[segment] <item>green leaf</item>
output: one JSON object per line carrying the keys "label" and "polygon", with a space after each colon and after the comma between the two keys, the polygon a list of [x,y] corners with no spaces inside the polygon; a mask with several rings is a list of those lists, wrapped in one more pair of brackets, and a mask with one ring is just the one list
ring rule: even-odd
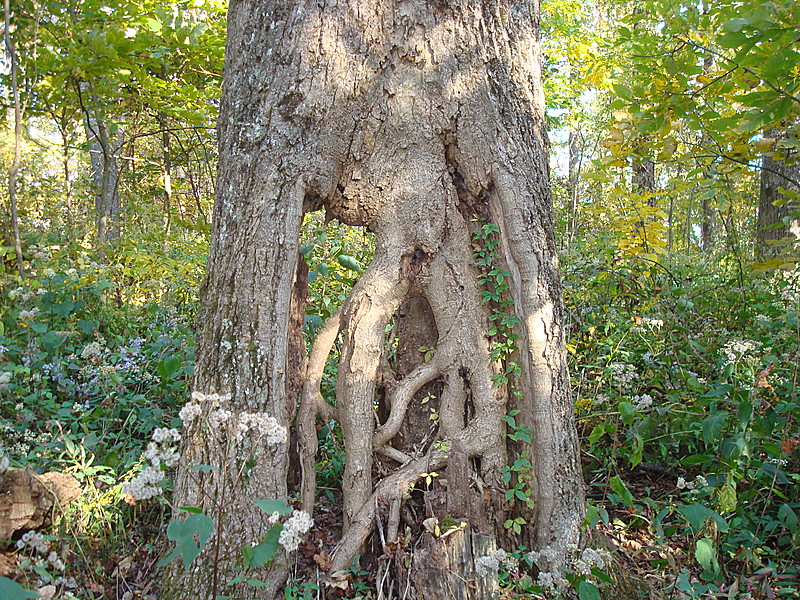
{"label": "green leaf", "polygon": [[714,519],[720,532],[727,532],[728,528],[727,521],[719,514],[705,506],[698,504],[690,504],[688,505],[678,506],[677,509],[687,520],[694,534],[698,534],[704,527],[709,518]]}
{"label": "green leaf", "polygon": [[337,260],[341,266],[349,270],[357,272],[362,272],[362,268],[356,259],[348,255],[340,254],[337,258]]}
{"label": "green leaf", "polygon": [[250,567],[255,568],[265,565],[272,561],[278,550],[279,544],[278,540],[283,527],[279,522],[271,528],[264,537],[261,543],[254,547],[250,548],[251,552],[249,557],[245,557]]}
{"label": "green leaf", "polygon": [[177,371],[181,364],[181,360],[175,356],[168,356],[158,363],[158,371],[163,381],[169,381]]}
{"label": "green leaf", "polygon": [[732,512],[736,510],[737,504],[737,496],[735,484],[728,482],[718,491],[718,500],[719,510],[722,512]]}
{"label": "green leaf", "polygon": [[276,500],[256,499],[255,502],[257,506],[270,515],[276,512],[280,515],[285,515],[291,513],[292,509],[288,506],[284,500]]}
{"label": "green leaf", "polygon": [[184,521],[176,519],[172,520],[167,529],[167,538],[177,543],[177,547],[164,559],[158,564],[161,566],[168,564],[178,556],[182,557],[185,569],[188,569],[192,562],[198,557],[214,530],[214,521],[209,517],[201,513],[190,514]]}
{"label": "green leaf", "polygon": [[581,600],[601,600],[601,596],[598,588],[593,584],[587,581],[580,581],[578,588],[578,595]]}
{"label": "green leaf", "polygon": [[592,430],[589,436],[588,440],[590,445],[594,445],[606,432],[605,424],[597,424]]}
{"label": "green leaf", "polygon": [[707,446],[718,438],[725,428],[728,414],[725,410],[720,412],[705,419],[702,424],[703,439]]}
{"label": "green leaf", "polygon": [[695,454],[684,458],[680,460],[680,465],[691,466],[700,464],[714,460],[713,456],[702,454]]}
{"label": "green leaf", "polygon": [[719,564],[717,558],[717,553],[713,541],[709,538],[703,538],[697,541],[695,552],[695,558],[707,573],[712,575],[719,572]]}
{"label": "green leaf", "polygon": [[796,533],[800,528],[800,522],[795,512],[788,503],[783,503],[779,509],[777,515],[779,519],[783,522],[792,533]]}
{"label": "green leaf", "polygon": [[632,90],[628,87],[617,83],[613,83],[612,86],[615,93],[618,97],[629,102],[634,102],[634,95]]}
{"label": "green leaf", "polygon": [[35,599],[39,598],[39,594],[26,589],[12,580],[2,576],[0,576],[0,597],[4,600],[22,600]]}
{"label": "green leaf", "polygon": [[62,344],[64,343],[65,338],[58,334],[53,331],[50,331],[45,334],[39,337],[38,339],[45,351],[51,352],[58,348]]}
{"label": "green leaf", "polygon": [[633,505],[633,496],[619,476],[615,476],[609,479],[609,484],[612,490],[619,495],[625,505],[629,507]]}
{"label": "green leaf", "polygon": [[95,321],[77,320],[77,328],[82,332],[87,335],[92,335],[93,331],[99,328],[99,323]]}
{"label": "green leaf", "polygon": [[635,410],[634,405],[628,402],[624,401],[618,404],[618,408],[620,415],[621,420],[625,425],[629,426],[632,424],[635,414]]}

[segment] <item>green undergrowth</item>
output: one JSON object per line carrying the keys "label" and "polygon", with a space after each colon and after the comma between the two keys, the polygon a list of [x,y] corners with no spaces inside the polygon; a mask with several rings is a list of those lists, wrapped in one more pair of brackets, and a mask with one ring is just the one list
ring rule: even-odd
{"label": "green undergrowth", "polygon": [[[591,581],[577,578],[571,589],[582,598],[614,597],[620,572],[633,592],[656,598],[788,598],[797,596],[800,499],[798,364],[800,360],[800,273],[747,270],[723,256],[687,258],[625,255],[598,242],[593,247],[574,247],[562,257],[569,357],[588,496],[587,525],[611,552],[611,560],[591,565]],[[24,545],[6,545],[5,555],[13,557],[11,575],[29,589],[52,583],[62,598],[114,598],[120,582],[139,591],[152,582],[165,512],[157,500],[126,504],[119,487],[141,469],[141,454],[155,427],[171,424],[187,396],[192,367],[197,291],[203,267],[203,245],[183,244],[142,257],[140,248],[124,248],[101,263],[87,247],[67,247],[37,239],[29,240],[31,261],[25,278],[6,273],[0,283],[0,438],[10,466],[72,473],[84,489],[74,508]],[[358,232],[309,219],[302,249],[309,271],[308,339],[339,305],[371,256],[371,240]],[[503,595],[510,598],[556,597],[559,593],[542,585],[524,549],[505,549],[518,559],[502,567]],[[319,489],[332,502],[337,498],[343,459],[339,433],[333,423],[320,428]],[[330,360],[322,384],[323,395],[333,403],[337,364]],[[299,579],[289,590],[301,597],[316,584]],[[484,278],[504,275],[485,264]],[[507,477],[512,495],[519,477]],[[526,430],[509,415],[514,432]],[[494,327],[507,326],[498,316]]]}

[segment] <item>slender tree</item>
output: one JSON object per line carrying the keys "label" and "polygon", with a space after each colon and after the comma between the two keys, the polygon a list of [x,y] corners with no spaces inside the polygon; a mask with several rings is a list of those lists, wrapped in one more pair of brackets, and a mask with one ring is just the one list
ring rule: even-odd
{"label": "slender tree", "polygon": [[[219,132],[220,155],[210,259],[202,297],[194,387],[207,398],[220,393],[233,418],[247,411],[265,411],[288,427],[300,396],[298,448],[306,466],[316,447],[314,419],[318,414],[339,419],[347,458],[342,481],[344,530],[330,567],[331,577],[350,567],[379,521],[382,550],[392,557],[404,551],[402,508],[418,482],[436,472],[438,490],[418,519],[450,516],[469,524],[458,536],[461,557],[476,557],[494,544],[510,549],[521,543],[544,551],[542,569],[559,569],[569,544],[578,540],[583,507],[582,486],[564,348],[561,291],[553,234],[538,36],[538,7],[536,1],[460,0],[434,1],[344,0],[322,4],[304,1],[235,0],[231,3]],[[206,431],[188,430],[175,491],[176,505],[199,507],[217,522],[212,541],[188,571],[176,566],[165,577],[163,598],[208,598],[237,573],[237,547],[260,540],[270,526],[252,499],[286,497],[287,447],[255,452],[243,472],[233,452],[224,466]],[[344,223],[374,232],[376,255],[337,314],[319,330],[307,362],[301,332],[306,277],[297,243],[303,213],[319,209]],[[477,578],[471,560],[448,562],[447,543],[409,522],[422,544],[411,564],[408,584],[420,598],[469,589],[468,580]],[[431,347],[428,360],[391,365],[386,330],[403,306],[399,336],[424,335]],[[410,444],[406,426],[424,387],[436,381],[438,417],[433,433]],[[328,353],[339,331],[343,339],[338,370],[335,412],[320,401],[318,384]],[[226,588],[225,592],[269,599],[282,594],[283,563],[276,559],[261,589]],[[531,469],[511,472],[528,502],[508,503],[503,471],[519,454],[528,458]],[[303,506],[314,506],[313,467],[303,472]],[[526,523],[518,535],[502,526],[511,515]],[[516,435],[524,424],[533,434]],[[197,462],[211,468],[189,471]],[[507,425],[512,410],[516,429]]]}

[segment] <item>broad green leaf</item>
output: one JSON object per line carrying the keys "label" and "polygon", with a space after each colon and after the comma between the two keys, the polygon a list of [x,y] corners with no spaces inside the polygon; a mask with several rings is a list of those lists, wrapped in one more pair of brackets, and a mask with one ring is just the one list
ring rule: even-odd
{"label": "broad green leaf", "polygon": [[270,515],[276,512],[280,515],[285,515],[291,513],[292,509],[288,506],[284,500],[278,500],[256,499],[255,502],[258,507],[265,512]]}
{"label": "broad green leaf", "polygon": [[703,439],[706,444],[709,445],[718,438],[725,428],[728,414],[725,410],[706,418],[702,424]]}
{"label": "broad green leaf", "polygon": [[710,576],[719,572],[719,564],[717,558],[717,553],[712,539],[708,538],[702,538],[696,542],[695,557],[697,561]]}
{"label": "broad green leaf", "polygon": [[180,555],[187,570],[193,561],[198,557],[214,530],[214,520],[202,513],[192,513],[183,521],[176,519],[172,520],[167,529],[167,538],[177,543],[176,548],[164,559],[158,563],[162,566],[171,562]]}
{"label": "broad green leaf", "polygon": [[52,352],[57,348],[65,342],[65,338],[53,331],[50,331],[45,334],[39,337],[39,341],[44,349],[48,352]]}
{"label": "broad green leaf", "polygon": [[587,581],[580,581],[578,588],[578,595],[581,600],[601,600],[601,596],[598,588],[594,584]]}
{"label": "broad green leaf", "polygon": [[615,476],[609,479],[609,484],[612,490],[619,495],[625,505],[629,507],[633,505],[633,496],[619,476]]}
{"label": "broad green leaf", "polygon": [[777,515],[779,519],[783,522],[792,533],[796,533],[800,528],[800,522],[795,512],[788,503],[783,503],[779,509]]}
{"label": "broad green leaf", "polygon": [[727,512],[732,512],[736,510],[737,504],[737,495],[735,485],[727,483],[719,489],[718,496],[719,510],[724,513]]}
{"label": "broad green leaf", "polygon": [[279,523],[273,526],[264,537],[261,543],[251,548],[251,555],[246,558],[250,567],[255,568],[262,566],[271,562],[278,550],[279,544],[278,539],[284,527]]}
{"label": "broad green leaf", "polygon": [[620,416],[622,423],[628,426],[632,424],[635,414],[635,410],[634,405],[628,402],[624,401],[618,404],[618,408]]}
{"label": "broad green leaf", "polygon": [[337,258],[337,260],[341,266],[349,270],[357,272],[362,272],[362,267],[354,257],[347,255],[340,254]]}
{"label": "broad green leaf", "polygon": [[677,509],[687,520],[694,534],[698,534],[703,529],[710,518],[714,519],[720,532],[726,532],[728,529],[728,523],[722,516],[705,506],[698,504],[691,504],[687,505],[678,506]]}
{"label": "broad green leaf", "polygon": [[166,381],[172,378],[179,368],[181,364],[181,360],[175,356],[170,355],[166,357],[158,363],[158,368],[159,374],[164,381]]}
{"label": "broad green leaf", "polygon": [[0,597],[4,600],[21,600],[36,599],[40,597],[39,594],[26,589],[19,584],[8,578],[0,576]]}

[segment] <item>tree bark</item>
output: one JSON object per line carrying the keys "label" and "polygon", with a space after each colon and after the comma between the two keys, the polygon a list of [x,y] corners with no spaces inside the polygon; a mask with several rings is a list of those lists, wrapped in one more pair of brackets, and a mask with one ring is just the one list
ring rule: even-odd
{"label": "tree bark", "polygon": [[119,215],[120,211],[119,190],[119,159],[124,140],[124,128],[120,125],[113,134],[104,118],[91,109],[85,109],[84,122],[88,141],[91,145],[90,152],[93,180],[93,188],[95,199],[95,220],[98,245],[102,248],[111,240],[116,239],[119,235]]}
{"label": "tree bark", "polygon": [[[303,211],[325,208],[329,217],[375,232],[376,248],[373,261],[359,279],[323,341],[314,345],[298,415],[298,431],[313,434],[309,422],[318,411],[317,367],[338,328],[343,340],[335,392],[347,459],[343,479],[344,531],[330,570],[332,576],[349,567],[378,522],[385,523],[384,548],[402,546],[398,512],[418,481],[435,471],[452,517],[467,519],[473,531],[536,549],[552,547],[554,560],[543,568],[557,568],[578,536],[583,514],[582,485],[565,356],[561,293],[553,233],[538,37],[538,7],[535,2],[346,0],[321,4],[302,1],[235,0],[231,5],[219,131],[220,156],[211,251],[202,304],[195,376],[195,390],[231,394],[230,411],[266,410],[287,425],[297,399],[286,376],[292,289],[297,264],[298,234]],[[228,498],[224,516],[202,497],[188,476],[179,474],[175,490],[176,505],[200,506],[219,520],[226,550],[255,541],[265,532],[264,519],[251,499],[286,496],[286,452],[281,451],[258,460],[245,484],[226,479],[218,467],[202,475],[206,492]],[[511,304],[505,310],[520,321],[514,329],[520,373],[506,385],[493,385],[493,377],[506,371],[509,359],[493,358],[490,314],[473,256],[473,232],[485,222],[497,225],[497,266],[507,269]],[[435,326],[433,355],[397,378],[381,395],[387,324],[409,297],[425,298]],[[512,508],[505,501],[500,470],[518,450],[526,451],[533,466],[529,486],[533,509],[520,510],[530,525],[516,538],[501,527]],[[435,380],[442,381],[436,434],[411,447],[398,437],[424,386]],[[207,549],[187,573],[175,567],[168,576],[163,597],[210,597],[212,556]],[[517,420],[533,430],[531,445],[508,447],[503,416],[510,410],[520,410]],[[206,440],[194,436],[185,443],[182,474],[190,463],[215,464],[214,450]],[[266,588],[225,590],[265,599],[279,595],[284,569],[274,564]],[[304,479],[314,475],[307,462],[316,442],[300,439]],[[236,560],[224,558],[215,567],[223,580],[236,572]],[[390,458],[388,474],[374,469],[376,453]],[[303,483],[304,506],[310,506],[314,486]],[[460,481],[451,481],[453,461],[459,464]]]}
{"label": "tree bark", "polygon": [[14,156],[8,174],[8,184],[9,204],[17,271],[20,275],[24,275],[24,265],[18,215],[17,188],[17,178],[21,161],[21,141],[22,121],[24,109],[20,99],[18,76],[19,67],[15,46],[11,38],[10,28],[10,9],[9,0],[4,0],[4,38],[6,50],[11,62],[12,90],[14,106]]}
{"label": "tree bark", "polygon": [[[780,188],[796,193],[800,192],[800,164],[796,152],[778,153],[764,153],[761,166],[758,212],[756,228],[756,255],[763,260],[776,258],[784,254],[794,254],[791,249],[777,243],[782,240],[800,241],[800,217],[798,213],[800,206],[798,202],[780,192]],[[775,130],[767,132],[766,137],[775,139],[779,138],[779,132]]]}

